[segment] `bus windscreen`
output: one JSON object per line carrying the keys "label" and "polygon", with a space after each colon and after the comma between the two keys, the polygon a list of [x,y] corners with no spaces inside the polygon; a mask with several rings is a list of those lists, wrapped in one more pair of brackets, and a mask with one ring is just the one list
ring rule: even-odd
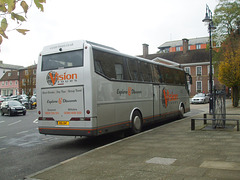
{"label": "bus windscreen", "polygon": [[82,67],[83,65],[83,50],[75,50],[77,51],[72,51],[57,53],[55,54],[43,55],[42,60],[42,71],[46,71],[51,70],[69,68],[78,67]]}

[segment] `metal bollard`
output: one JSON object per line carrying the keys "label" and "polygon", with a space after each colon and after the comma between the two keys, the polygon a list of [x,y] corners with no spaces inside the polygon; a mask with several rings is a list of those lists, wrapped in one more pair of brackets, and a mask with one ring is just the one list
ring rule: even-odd
{"label": "metal bollard", "polygon": [[191,130],[195,130],[195,119],[191,119]]}
{"label": "metal bollard", "polygon": [[207,117],[207,114],[204,114],[204,125],[208,124],[207,123],[207,119],[206,121]]}
{"label": "metal bollard", "polygon": [[239,120],[237,120],[237,131],[239,131]]}

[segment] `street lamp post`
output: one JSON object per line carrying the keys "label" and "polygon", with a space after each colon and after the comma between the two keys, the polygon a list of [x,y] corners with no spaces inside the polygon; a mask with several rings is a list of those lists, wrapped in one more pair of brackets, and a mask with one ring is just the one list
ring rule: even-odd
{"label": "street lamp post", "polygon": [[213,95],[212,93],[213,89],[212,72],[212,30],[216,29],[216,27],[214,27],[212,17],[212,13],[207,4],[206,7],[206,13],[205,18],[201,21],[208,24],[209,38],[209,53],[210,69],[209,78],[210,94],[209,111],[210,114],[214,113],[213,112]]}

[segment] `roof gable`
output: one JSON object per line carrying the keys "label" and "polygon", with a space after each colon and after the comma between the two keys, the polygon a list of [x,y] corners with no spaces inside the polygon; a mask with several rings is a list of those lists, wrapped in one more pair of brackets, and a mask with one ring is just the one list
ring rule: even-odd
{"label": "roof gable", "polygon": [[19,80],[19,78],[18,71],[7,71],[2,77],[0,80],[1,81],[18,80]]}

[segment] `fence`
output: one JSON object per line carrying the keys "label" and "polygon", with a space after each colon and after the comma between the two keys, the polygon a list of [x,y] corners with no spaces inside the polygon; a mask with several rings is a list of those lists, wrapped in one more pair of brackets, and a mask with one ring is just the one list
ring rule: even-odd
{"label": "fence", "polygon": [[[211,110],[209,114],[205,114],[204,113],[203,118],[199,118],[191,119],[191,130],[195,130],[195,120],[203,120],[204,124],[205,125],[206,125],[208,120],[211,120],[212,122],[212,129],[217,129],[222,128],[220,129],[225,129],[226,125],[226,121],[235,121],[237,124],[237,131],[239,131],[239,119],[227,118],[228,115],[234,116],[237,115],[239,116],[240,114],[227,114],[226,111],[226,90],[225,86],[214,86],[214,91],[211,98],[212,98],[213,102],[212,112]],[[211,118],[207,118],[207,115],[211,115],[213,117]]]}

